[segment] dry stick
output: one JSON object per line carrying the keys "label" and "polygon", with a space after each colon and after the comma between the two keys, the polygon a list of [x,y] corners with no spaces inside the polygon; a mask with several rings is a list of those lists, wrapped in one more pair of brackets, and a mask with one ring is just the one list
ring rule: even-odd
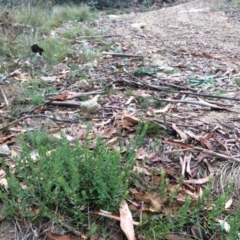
{"label": "dry stick", "polygon": [[166,99],[156,98],[157,100],[165,102],[175,103],[179,103],[192,104],[199,105],[212,108],[214,109],[218,109],[223,110],[232,111],[223,107],[217,106],[217,105],[205,102],[195,101],[178,100],[174,100]]}
{"label": "dry stick", "polygon": [[236,158],[222,154],[218,153],[205,149],[198,147],[194,147],[194,149],[202,151],[204,153],[205,153],[218,157],[228,160],[237,161],[235,162],[240,162],[240,159],[238,158]]}
{"label": "dry stick", "polygon": [[182,152],[187,151],[192,151],[196,150],[197,151],[196,149],[192,148],[187,148],[185,149],[179,149],[168,151],[164,151],[163,154],[165,155],[169,155],[170,154]]}
{"label": "dry stick", "polygon": [[[184,91],[179,92],[181,91],[167,90],[169,89],[159,87],[155,85],[151,85],[143,82],[138,78],[133,75],[124,69],[124,71],[125,73],[133,78],[139,82],[136,82],[128,81],[123,79],[121,80],[127,83],[134,84],[135,84],[139,86],[143,86],[142,85],[147,87],[150,88],[162,91],[170,92],[171,93],[175,93],[186,94],[196,96],[201,96],[209,98],[227,99],[228,100],[240,101],[240,99],[239,98],[235,98],[220,96],[216,96],[207,94],[195,93]],[[142,84],[139,84],[140,83]]]}
{"label": "dry stick", "polygon": [[[75,94],[68,98],[67,99],[67,100],[79,97],[81,97],[97,94],[103,94],[106,92],[102,90],[98,90],[96,91],[87,92],[83,93],[79,93]],[[65,93],[60,93],[56,95],[61,95]],[[48,95],[46,96],[50,96],[52,95]],[[49,99],[51,99],[50,97]],[[54,99],[53,97],[52,99]]]}
{"label": "dry stick", "polygon": [[[170,83],[162,82],[160,83],[163,85],[164,85],[180,89],[187,90],[195,91],[195,92],[199,90],[188,86],[182,86]],[[167,78],[162,78],[158,77],[153,74],[148,74],[148,75],[153,77],[159,80],[165,80],[169,81],[170,79],[170,81],[173,79]]]}
{"label": "dry stick", "polygon": [[[105,37],[103,38],[113,37],[122,36],[118,34],[119,35],[102,35],[88,36],[81,36],[77,38],[81,39],[85,39],[94,38],[98,38]],[[75,40],[73,41],[77,42],[79,41]]]}
{"label": "dry stick", "polygon": [[81,102],[73,101],[49,101],[45,103],[48,104],[57,105],[64,106],[70,106],[81,107]]}
{"label": "dry stick", "polygon": [[163,154],[167,154],[168,155],[174,153],[185,151],[203,151],[201,152],[206,153],[217,157],[222,158],[226,160],[230,160],[238,162],[240,162],[240,159],[238,158],[236,158],[226,155],[214,152],[213,151],[198,147],[191,147],[193,148],[180,149],[169,151],[163,152]]}
{"label": "dry stick", "polygon": [[0,131],[10,126],[23,120],[27,118],[38,118],[42,117],[49,118],[55,121],[64,122],[71,122],[75,123],[74,122],[78,123],[80,121],[77,121],[81,118],[79,118],[75,120],[63,120],[59,119],[49,116],[41,114],[37,115],[27,115],[18,119],[15,120],[11,122],[0,128]]}
{"label": "dry stick", "polygon": [[74,228],[69,225],[65,223],[60,222],[60,224],[68,230],[72,232],[73,234],[77,236],[81,236],[82,234],[82,233],[74,229]]}
{"label": "dry stick", "polygon": [[101,54],[106,55],[110,55],[118,57],[135,57],[144,58],[144,56],[131,54],[118,53],[110,52],[104,52]]}
{"label": "dry stick", "polygon": [[0,88],[1,92],[3,97],[7,107],[8,105],[9,107],[9,103],[5,94],[1,86]]}
{"label": "dry stick", "polygon": [[75,94],[71,97],[67,99],[71,99],[79,97],[87,96],[95,94],[103,94],[106,92],[102,90],[99,90],[97,91],[88,92],[84,93]]}
{"label": "dry stick", "polygon": [[125,79],[122,78],[121,80],[117,80],[113,82],[119,82],[119,81],[127,83],[130,85],[133,84],[139,86],[145,86],[152,89],[161,91],[165,91],[170,92],[167,87],[160,87],[152,85],[149,85],[142,82],[141,81],[137,82],[133,81],[129,81]]}

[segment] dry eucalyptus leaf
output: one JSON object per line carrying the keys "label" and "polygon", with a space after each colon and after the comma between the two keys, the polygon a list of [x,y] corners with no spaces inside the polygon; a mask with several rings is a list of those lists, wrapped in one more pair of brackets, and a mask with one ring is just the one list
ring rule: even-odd
{"label": "dry eucalyptus leaf", "polygon": [[136,240],[134,231],[132,215],[127,204],[125,200],[121,202],[120,207],[120,226],[123,231],[126,235],[128,240]]}
{"label": "dry eucalyptus leaf", "polygon": [[123,117],[123,120],[125,120],[133,124],[135,124],[139,123],[139,119],[133,116],[132,116],[127,115]]}
{"label": "dry eucalyptus leaf", "polygon": [[228,232],[230,231],[230,226],[227,222],[227,221],[219,219],[216,219],[219,224],[220,222],[220,224],[225,231]]}

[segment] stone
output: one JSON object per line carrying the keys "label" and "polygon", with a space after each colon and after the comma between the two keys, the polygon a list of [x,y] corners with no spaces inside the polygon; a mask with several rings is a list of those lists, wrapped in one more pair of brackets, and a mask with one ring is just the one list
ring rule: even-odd
{"label": "stone", "polygon": [[11,155],[11,152],[8,146],[9,145],[4,144],[0,146],[0,157],[6,157]]}
{"label": "stone", "polygon": [[130,27],[137,29],[141,29],[147,26],[146,25],[145,23],[134,23],[130,25],[132,26]]}
{"label": "stone", "polygon": [[94,97],[93,99],[81,102],[81,107],[82,111],[91,114],[89,113],[94,113],[98,112],[101,108],[101,107],[100,103],[99,105],[96,99]]}
{"label": "stone", "polygon": [[164,67],[162,70],[163,73],[168,74],[172,74],[174,72],[174,68],[172,67]]}
{"label": "stone", "polygon": [[114,20],[119,18],[121,16],[117,15],[108,15],[108,17],[110,20]]}
{"label": "stone", "polygon": [[88,88],[89,86],[89,84],[87,80],[83,79],[84,80],[80,80],[78,83],[78,86],[81,88]]}

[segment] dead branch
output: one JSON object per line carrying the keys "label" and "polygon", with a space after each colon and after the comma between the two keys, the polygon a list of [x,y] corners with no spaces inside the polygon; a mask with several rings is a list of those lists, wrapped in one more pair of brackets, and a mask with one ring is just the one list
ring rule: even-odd
{"label": "dead branch", "polygon": [[89,92],[83,93],[75,94],[71,97],[67,99],[71,99],[79,97],[87,96],[97,94],[104,94],[105,92],[106,91],[98,90],[96,91]]}
{"label": "dead branch", "polygon": [[7,107],[8,105],[9,107],[9,103],[5,94],[1,86],[0,88],[1,92],[3,97]]}
{"label": "dead branch", "polygon": [[115,57],[132,57],[143,58],[144,56],[137,55],[131,54],[118,53],[110,52],[102,52],[103,55],[111,55]]}
{"label": "dead branch", "polygon": [[[77,38],[81,39],[85,39],[98,38],[102,38],[115,37],[119,37],[122,35],[96,35],[92,36],[81,36]],[[80,41],[77,40],[75,40],[73,41],[78,43]]]}
{"label": "dead branch", "polygon": [[56,105],[63,106],[70,106],[81,107],[81,102],[73,101],[47,101],[46,104]]}
{"label": "dead branch", "polygon": [[[145,83],[135,76],[124,69],[123,71],[128,75],[132,77],[133,79],[137,80],[137,82],[129,81],[122,79],[121,80],[127,83],[134,84],[138,86],[145,86],[151,89],[162,91],[164,91],[172,93],[187,94],[187,95],[200,96],[210,98],[224,99],[236,101],[240,101],[240,99],[238,98],[234,98],[222,96],[217,96],[206,94],[196,93],[185,91],[177,91],[171,90],[167,88],[161,87],[158,86]],[[172,85],[170,84],[165,84],[170,86]],[[175,86],[178,87],[179,89],[179,86]],[[174,85],[171,86],[174,87]]]}
{"label": "dead branch", "polygon": [[217,109],[221,110],[232,111],[228,109],[223,107],[217,106],[217,105],[205,102],[197,101],[192,101],[180,100],[176,100],[166,99],[156,98],[157,100],[165,102],[176,103],[180,103],[191,104],[198,105],[202,106],[209,107],[212,109]]}
{"label": "dead branch", "polygon": [[214,152],[215,151],[212,151],[198,147],[194,147],[194,149],[202,151],[204,153],[206,153],[217,157],[222,158],[226,160],[230,160],[238,162],[240,162],[240,159],[238,158],[236,158],[226,155]]}
{"label": "dead branch", "polygon": [[80,118],[72,120],[70,120],[58,119],[47,115],[41,114],[37,114],[39,115],[27,115],[13,121],[0,128],[0,130],[2,130],[9,127],[10,126],[19,122],[27,118],[39,118],[43,117],[44,118],[48,118],[54,121],[63,122],[65,122],[78,123]]}

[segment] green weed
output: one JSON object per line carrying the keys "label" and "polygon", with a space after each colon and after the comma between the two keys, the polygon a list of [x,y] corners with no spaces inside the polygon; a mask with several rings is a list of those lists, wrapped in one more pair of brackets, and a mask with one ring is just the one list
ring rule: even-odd
{"label": "green weed", "polygon": [[31,81],[24,87],[22,96],[21,97],[21,98],[23,101],[26,100],[30,101],[31,104],[36,105],[40,105],[44,102],[45,98],[45,93],[46,83],[41,81]]}
{"label": "green weed", "polygon": [[74,26],[76,27],[72,27],[65,31],[64,31],[63,35],[64,37],[69,39],[73,39],[80,35],[82,31],[80,26]]}
{"label": "green weed", "polygon": [[58,37],[50,37],[41,42],[41,46],[44,50],[44,59],[51,65],[57,64],[58,63],[64,60],[65,57],[67,56],[69,48],[69,43],[63,39],[59,39]]}
{"label": "green weed", "polygon": [[107,44],[103,45],[100,49],[100,51],[104,51],[107,52],[111,50],[111,48],[112,44]]}
{"label": "green weed", "polygon": [[65,5],[59,6],[54,7],[50,19],[45,26],[46,30],[47,29],[54,27],[59,27],[62,23],[70,21],[81,21],[79,22],[88,21],[92,21],[92,20],[97,18],[97,17],[96,13],[93,13],[88,6],[83,4],[79,5],[76,5],[69,4]]}
{"label": "green weed", "polygon": [[133,72],[133,75],[137,77],[141,77],[145,75],[154,74],[157,72],[157,68],[149,68],[141,67],[139,68]]}
{"label": "green weed", "polygon": [[[134,148],[125,155],[126,160],[125,164],[119,152],[112,150],[99,139],[94,150],[90,149],[91,142],[86,142],[85,146],[81,146],[76,142],[73,148],[64,137],[60,140],[55,140],[45,132],[41,131],[35,131],[33,132],[27,132],[22,138],[22,154],[20,159],[16,161],[16,170],[15,174],[10,174],[8,180],[9,182],[8,199],[5,191],[0,190],[0,197],[7,208],[5,212],[8,216],[12,216],[21,208],[21,215],[28,218],[41,220],[44,217],[52,217],[51,213],[57,206],[61,213],[71,217],[73,221],[80,223],[85,221],[84,206],[88,206],[91,210],[100,208],[111,211],[118,208],[120,201],[128,196],[129,177],[133,166],[135,162]],[[36,218],[32,217],[30,209],[34,208],[33,202],[40,206],[41,212]],[[39,156],[37,160],[33,160],[30,154],[32,150],[36,150]],[[25,191],[21,187],[21,182],[26,185]]]}
{"label": "green weed", "polygon": [[83,53],[84,61],[87,62],[91,62],[95,60],[97,58],[98,54],[97,52],[91,49],[85,48],[87,49],[84,49]]}

